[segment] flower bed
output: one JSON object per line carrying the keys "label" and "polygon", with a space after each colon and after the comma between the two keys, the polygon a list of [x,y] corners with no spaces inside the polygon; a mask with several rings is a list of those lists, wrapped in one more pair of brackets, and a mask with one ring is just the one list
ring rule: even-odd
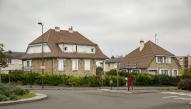
{"label": "flower bed", "polygon": [[36,95],[34,93],[30,93],[30,91],[28,90],[19,88],[12,85],[4,84],[0,84],[0,101],[3,101],[16,100],[24,98],[33,97]]}

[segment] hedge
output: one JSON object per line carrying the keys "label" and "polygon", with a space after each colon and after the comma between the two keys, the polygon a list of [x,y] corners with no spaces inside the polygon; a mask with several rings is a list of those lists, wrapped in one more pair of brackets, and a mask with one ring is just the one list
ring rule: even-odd
{"label": "hedge", "polygon": [[132,74],[132,76],[135,80],[135,85],[144,86],[156,86],[165,85],[172,86],[176,86],[181,79],[183,77],[178,76],[174,77],[173,76],[161,75],[152,75],[145,73],[140,74],[134,73],[136,74]]}
{"label": "hedge", "polygon": [[[12,73],[8,74],[10,75],[4,74],[2,74],[2,82],[4,83],[8,83],[10,79],[11,83],[27,85],[25,84],[40,85],[41,85],[42,81],[42,77],[43,78],[43,82],[45,85],[58,86],[56,85],[69,86],[87,86],[94,87],[101,86],[103,83],[103,86],[110,86],[110,80],[114,81],[113,82],[112,86],[117,86],[117,76],[115,75],[107,75],[102,78],[99,76],[86,76],[82,77],[72,76],[62,75],[50,74],[46,74],[43,76],[39,73],[20,72],[16,72]],[[178,83],[182,78],[183,77],[172,77],[165,75],[152,75],[145,73],[134,73],[132,74],[131,74],[135,81],[134,82],[135,85],[140,86],[156,86],[165,85],[172,86],[176,86]],[[125,86],[126,82],[125,77],[123,76],[119,76],[118,79],[119,86]]]}

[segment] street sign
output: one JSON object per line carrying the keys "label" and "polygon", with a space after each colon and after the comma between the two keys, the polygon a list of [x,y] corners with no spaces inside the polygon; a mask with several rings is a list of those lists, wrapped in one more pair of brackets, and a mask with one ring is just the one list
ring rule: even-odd
{"label": "street sign", "polygon": [[127,64],[126,63],[125,68],[136,68],[137,66],[137,64]]}
{"label": "street sign", "polygon": [[45,66],[40,66],[41,69],[45,69]]}

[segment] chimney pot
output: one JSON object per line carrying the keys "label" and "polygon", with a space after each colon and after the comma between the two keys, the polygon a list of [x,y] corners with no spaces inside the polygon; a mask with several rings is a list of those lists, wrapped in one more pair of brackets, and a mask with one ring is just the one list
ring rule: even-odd
{"label": "chimney pot", "polygon": [[58,32],[60,32],[60,27],[55,27],[55,31]]}
{"label": "chimney pot", "polygon": [[71,33],[75,32],[73,31],[73,27],[72,26],[67,30]]}
{"label": "chimney pot", "polygon": [[142,51],[144,47],[144,41],[142,39],[140,42],[140,51]]}

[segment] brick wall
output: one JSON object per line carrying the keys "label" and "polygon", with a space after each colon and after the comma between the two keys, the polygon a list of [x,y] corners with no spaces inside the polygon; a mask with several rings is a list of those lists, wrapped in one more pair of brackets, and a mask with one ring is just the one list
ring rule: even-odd
{"label": "brick wall", "polygon": [[171,71],[175,69],[179,70],[179,66],[176,61],[176,59],[172,58],[171,63],[169,63],[163,64],[165,63],[161,64],[157,64],[155,61],[155,58],[151,63],[149,69],[159,69],[157,70],[164,69],[169,69]]}
{"label": "brick wall", "polygon": [[[64,71],[58,71],[58,60],[56,59],[45,59],[44,61],[45,69],[45,73],[54,74],[52,73],[56,74],[60,74],[73,75],[79,76],[92,75],[96,75],[96,60],[93,60],[93,59],[89,62],[91,62],[90,68],[90,71],[85,71],[84,68],[84,60],[86,59],[79,59],[78,62],[78,71],[72,71],[72,59],[65,59],[65,67]],[[40,67],[42,63],[41,64],[41,59],[36,59],[32,60],[33,73],[34,72],[41,73],[41,71]]]}

